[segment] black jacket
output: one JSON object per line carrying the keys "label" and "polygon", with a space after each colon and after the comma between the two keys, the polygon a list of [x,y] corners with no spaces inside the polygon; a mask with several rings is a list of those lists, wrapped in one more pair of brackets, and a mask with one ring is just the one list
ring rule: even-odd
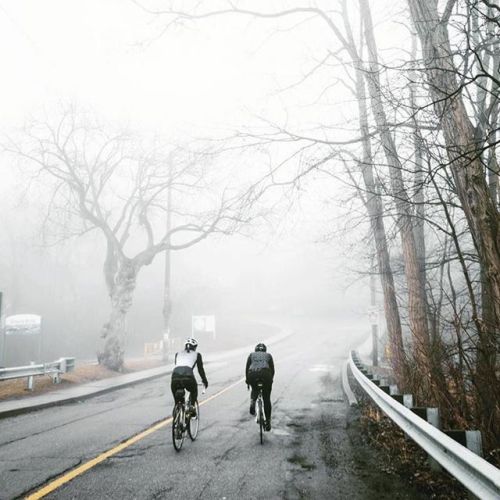
{"label": "black jacket", "polygon": [[246,365],[246,376],[247,380],[250,372],[258,372],[262,370],[269,370],[273,379],[275,372],[273,359],[271,354],[264,352],[252,352],[248,357]]}

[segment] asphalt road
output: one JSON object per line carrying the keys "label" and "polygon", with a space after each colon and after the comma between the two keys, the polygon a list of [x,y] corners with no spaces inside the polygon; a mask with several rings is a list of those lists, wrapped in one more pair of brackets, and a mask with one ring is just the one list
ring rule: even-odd
{"label": "asphalt road", "polygon": [[[356,498],[419,498],[396,478],[385,477],[377,468],[371,455],[356,444],[356,427],[348,424],[353,418],[342,397],[340,379],[341,366],[349,349],[362,341],[365,334],[359,325],[339,325],[333,320],[289,324],[298,332],[272,348],[276,371],[273,393],[273,430],[265,435],[264,445],[260,445],[257,425],[248,412],[249,395],[243,382],[238,382],[244,374],[246,355],[211,364],[206,369],[210,384],[208,391],[200,400],[208,400],[201,407],[201,423],[199,437],[194,443],[187,439],[180,453],[173,449],[169,424],[94,465],[93,459],[169,416],[173,404],[168,378],[161,378],[83,401],[2,420],[0,440],[0,496],[2,500],[25,496],[91,460],[88,470],[58,487],[44,498],[146,499],[175,498],[189,499]],[[231,388],[217,395],[232,384]]]}

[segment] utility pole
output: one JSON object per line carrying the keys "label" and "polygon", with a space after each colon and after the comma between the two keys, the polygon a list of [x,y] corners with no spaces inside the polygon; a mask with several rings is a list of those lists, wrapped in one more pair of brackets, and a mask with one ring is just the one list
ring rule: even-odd
{"label": "utility pole", "polygon": [[375,266],[372,266],[372,270],[370,276],[370,315],[371,328],[372,336],[372,366],[378,366],[378,311],[376,297],[376,289],[375,270]]}
{"label": "utility pole", "polygon": [[171,261],[170,238],[170,233],[172,225],[172,167],[172,155],[170,155],[169,164],[170,174],[167,195],[168,196],[167,207],[166,227],[167,235],[167,247],[165,251],[164,285],[163,304],[163,351],[162,356],[164,361],[168,360],[170,340],[170,323],[172,307],[171,294]]}
{"label": "utility pole", "polygon": [[1,346],[1,355],[2,365],[4,368],[6,361],[6,344],[4,323],[3,312],[3,293],[4,292],[0,291],[0,331],[2,332],[1,341],[2,339]]}

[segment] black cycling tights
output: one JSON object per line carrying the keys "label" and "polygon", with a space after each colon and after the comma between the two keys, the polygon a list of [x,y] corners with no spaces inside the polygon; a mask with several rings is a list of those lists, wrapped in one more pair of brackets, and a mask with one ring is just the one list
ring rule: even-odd
{"label": "black cycling tights", "polygon": [[[263,386],[262,390],[264,406],[264,410],[266,417],[266,419],[270,420],[272,411],[271,398],[272,385],[272,381],[267,380],[265,379],[261,379]],[[256,401],[258,394],[258,390],[257,383],[259,380],[253,377],[249,373],[249,380],[251,387],[251,399]]]}
{"label": "black cycling tights", "polygon": [[177,389],[185,389],[189,391],[191,404],[195,405],[194,404],[197,399],[198,393],[198,388],[196,380],[194,377],[178,376],[174,374],[171,379],[171,387],[172,393],[175,400]]}

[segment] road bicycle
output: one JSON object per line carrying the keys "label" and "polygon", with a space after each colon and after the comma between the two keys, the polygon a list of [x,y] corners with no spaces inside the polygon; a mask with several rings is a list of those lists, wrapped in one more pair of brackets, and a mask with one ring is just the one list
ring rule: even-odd
{"label": "road bicycle", "polygon": [[[193,406],[190,402],[189,392],[182,388],[176,390],[175,400],[176,401],[173,412],[172,429],[172,439],[174,448],[176,451],[180,451],[187,433],[192,441],[196,439],[199,429],[200,415],[199,404],[197,400]],[[201,394],[205,393],[204,389]]]}

